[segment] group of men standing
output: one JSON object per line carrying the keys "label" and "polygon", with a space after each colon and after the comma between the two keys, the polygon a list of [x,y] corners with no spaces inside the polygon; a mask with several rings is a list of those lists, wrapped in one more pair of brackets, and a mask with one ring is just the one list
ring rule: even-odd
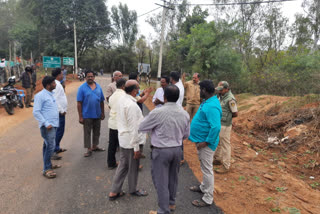
{"label": "group of men standing", "polygon": [[[151,133],[152,163],[151,175],[158,197],[158,210],[149,213],[168,213],[176,209],[175,203],[180,165],[183,161],[183,140],[188,139],[196,144],[203,175],[203,180],[200,185],[190,187],[191,191],[203,193],[202,199],[192,201],[193,205],[199,207],[210,206],[213,202],[214,179],[213,164],[220,164],[224,165],[216,172],[221,173],[229,172],[231,156],[230,135],[232,124],[232,118],[237,116],[236,101],[229,88],[229,84],[224,81],[220,82],[216,88],[211,80],[204,80],[200,82],[200,74],[194,74],[191,81],[185,82],[185,75],[181,81],[179,72],[171,72],[169,77],[161,77],[161,88],[157,89],[153,98],[156,108],[144,118],[141,109],[138,104],[143,102],[149,95],[151,90],[140,91],[139,83],[134,78],[124,79],[120,71],[115,71],[113,75],[113,82],[108,85],[106,92],[106,98],[110,109],[108,125],[109,129],[108,168],[112,169],[117,168],[113,179],[111,191],[108,199],[112,201],[126,194],[122,188],[124,180],[128,175],[129,194],[133,196],[147,196],[148,194],[145,190],[137,188],[140,159],[142,155],[142,146],[146,141],[146,132]],[[44,166],[43,175],[52,179],[56,174],[51,170],[62,166],[52,165],[49,158],[54,151],[52,142],[56,140],[57,130],[61,125],[59,121],[64,121],[66,110],[66,105],[58,107],[62,99],[62,92],[59,98],[55,98],[52,92],[59,84],[52,80],[53,77],[44,77],[43,82],[44,89],[35,96],[34,116],[39,121],[39,125],[44,142],[43,150]],[[94,81],[95,75],[93,71],[86,71],[86,82],[79,87],[77,95],[77,106],[79,117],[79,123],[83,124],[84,136],[84,146],[87,150],[83,156],[87,157],[91,156],[93,151],[105,151],[105,148],[98,147],[100,134],[101,120],[105,119],[104,104],[105,99],[102,88]],[[120,161],[116,161],[116,153],[119,148],[120,154]],[[186,95],[186,112],[182,107],[185,95]],[[58,75],[54,74],[56,79]]]}

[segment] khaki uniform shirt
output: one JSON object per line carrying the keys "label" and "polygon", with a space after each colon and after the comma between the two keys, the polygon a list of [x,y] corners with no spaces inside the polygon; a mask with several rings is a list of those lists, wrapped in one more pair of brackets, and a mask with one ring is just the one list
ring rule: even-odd
{"label": "khaki uniform shirt", "polygon": [[115,92],[117,88],[116,87],[116,82],[115,81],[111,83],[107,86],[106,94],[105,94],[107,99],[109,99],[110,96]]}
{"label": "khaki uniform shirt", "polygon": [[186,96],[187,104],[193,104],[200,105],[200,88],[199,84],[193,83],[193,80],[189,81],[184,83],[184,87],[186,90]]}

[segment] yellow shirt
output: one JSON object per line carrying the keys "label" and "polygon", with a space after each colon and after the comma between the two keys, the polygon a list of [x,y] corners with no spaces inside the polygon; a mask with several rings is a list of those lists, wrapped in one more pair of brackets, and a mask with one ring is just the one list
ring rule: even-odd
{"label": "yellow shirt", "polygon": [[193,80],[189,81],[184,83],[184,87],[186,90],[185,95],[186,93],[186,98],[187,104],[195,104],[200,105],[200,87],[198,83],[194,83]]}

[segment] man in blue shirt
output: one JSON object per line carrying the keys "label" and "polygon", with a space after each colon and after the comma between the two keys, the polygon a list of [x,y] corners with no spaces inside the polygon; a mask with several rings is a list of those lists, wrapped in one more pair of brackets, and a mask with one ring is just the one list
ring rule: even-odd
{"label": "man in blue shirt", "polygon": [[[84,130],[84,147],[87,148],[87,152],[84,155],[84,157],[88,157],[92,155],[92,151],[105,151],[105,148],[98,148],[100,134],[101,120],[104,120],[105,116],[104,111],[104,102],[105,98],[104,97],[103,92],[99,84],[94,81],[95,77],[94,72],[89,69],[85,74],[86,78],[86,82],[79,87],[77,95],[77,106],[79,117],[79,123],[83,124]],[[91,131],[93,135],[92,140],[92,147],[91,145]]]}
{"label": "man in blue shirt", "polygon": [[191,191],[203,193],[203,197],[199,200],[195,200],[191,203],[195,206],[199,207],[210,206],[213,202],[214,181],[213,166],[213,158],[214,154],[219,142],[219,136],[221,125],[222,110],[217,96],[214,96],[215,88],[213,82],[210,80],[205,80],[200,83],[200,97],[204,100],[201,104],[198,110],[191,123],[190,134],[189,140],[195,143],[198,151],[199,158],[201,165],[201,170],[203,174],[203,180],[200,186],[196,186],[190,187]]}
{"label": "man in blue shirt", "polygon": [[52,90],[56,88],[55,77],[45,76],[42,82],[44,89],[35,96],[33,114],[36,120],[38,121],[41,134],[44,140],[43,149],[43,158],[44,164],[43,175],[48,178],[56,178],[56,173],[52,169],[60,168],[60,165],[52,165],[51,161],[51,157],[54,152],[55,146],[55,140],[57,127],[59,126],[59,113],[57,104],[53,96]]}

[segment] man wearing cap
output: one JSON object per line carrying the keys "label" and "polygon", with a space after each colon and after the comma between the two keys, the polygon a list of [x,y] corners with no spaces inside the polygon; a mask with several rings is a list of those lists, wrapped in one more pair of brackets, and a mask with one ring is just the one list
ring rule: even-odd
{"label": "man wearing cap", "polygon": [[186,101],[187,105],[186,106],[186,110],[188,113],[190,117],[190,120],[192,120],[200,105],[200,87],[199,85],[200,75],[197,73],[194,74],[192,80],[185,82],[185,72],[182,76],[182,81],[185,89],[186,97]]}
{"label": "man wearing cap", "polygon": [[220,142],[214,157],[213,165],[221,165],[222,163],[222,168],[216,169],[214,170],[218,173],[226,173],[230,170],[231,150],[230,138],[232,126],[232,118],[238,116],[238,112],[237,107],[236,100],[230,89],[228,82],[224,81],[220,81],[216,89],[219,94],[219,98],[222,110],[221,127],[220,136]]}

